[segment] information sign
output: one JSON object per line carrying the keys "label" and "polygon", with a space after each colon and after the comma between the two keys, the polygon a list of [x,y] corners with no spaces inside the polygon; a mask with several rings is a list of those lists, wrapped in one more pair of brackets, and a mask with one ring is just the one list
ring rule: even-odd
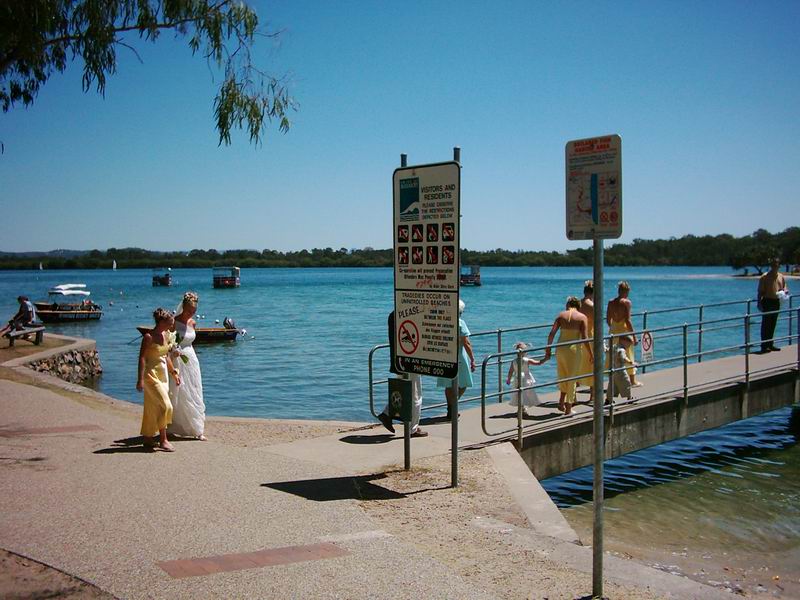
{"label": "information sign", "polygon": [[568,239],[573,240],[620,238],[622,232],[622,193],[621,138],[615,134],[593,138],[571,141],[566,144],[566,230]]}
{"label": "information sign", "polygon": [[394,221],[393,225],[395,302],[395,345],[398,367],[403,372],[455,379],[458,369],[458,313],[460,258],[459,224],[460,212],[460,165],[456,162],[398,168],[393,175]]}
{"label": "information sign", "polygon": [[641,350],[640,352],[641,356],[641,363],[648,363],[654,361],[654,341],[652,335],[648,330],[642,333],[640,342]]}

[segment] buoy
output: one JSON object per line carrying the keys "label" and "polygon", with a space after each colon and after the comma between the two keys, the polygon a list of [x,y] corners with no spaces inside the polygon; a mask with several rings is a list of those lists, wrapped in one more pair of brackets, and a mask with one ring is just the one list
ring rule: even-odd
{"label": "buoy", "polygon": [[219,324],[220,320],[219,322],[219,319],[216,319],[215,322],[215,324]]}

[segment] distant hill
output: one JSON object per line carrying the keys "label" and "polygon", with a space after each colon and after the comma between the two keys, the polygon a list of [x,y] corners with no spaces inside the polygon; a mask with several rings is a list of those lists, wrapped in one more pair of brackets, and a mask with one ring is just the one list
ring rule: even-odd
{"label": "distant hill", "polygon": [[90,251],[84,250],[57,249],[45,252],[41,251],[17,252],[8,252],[0,251],[0,257],[25,258],[39,258],[43,257],[64,258],[72,258],[86,255]]}

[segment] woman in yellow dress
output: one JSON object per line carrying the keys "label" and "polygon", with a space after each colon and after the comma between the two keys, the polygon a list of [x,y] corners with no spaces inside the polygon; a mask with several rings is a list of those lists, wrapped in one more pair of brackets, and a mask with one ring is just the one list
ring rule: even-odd
{"label": "woman in yellow dress", "polygon": [[172,375],[177,385],[181,385],[178,372],[174,367],[169,356],[170,347],[174,342],[174,335],[169,332],[174,323],[174,317],[166,309],[158,308],[154,312],[155,327],[143,335],[139,356],[137,391],[144,391],[144,406],[141,429],[144,446],[150,448],[155,446],[153,438],[157,433],[160,437],[159,446],[163,451],[174,452],[174,447],[168,442],[166,427],[171,423],[173,410],[169,395],[168,373]]}
{"label": "woman in yellow dress", "polygon": [[[628,297],[630,292],[630,284],[626,281],[620,281],[618,284],[618,296],[607,303],[606,320],[609,327],[609,334],[630,334],[634,343],[625,350],[631,365],[634,363],[634,352],[633,345],[638,344],[638,340],[633,332],[634,330],[631,320],[632,308],[632,303]],[[631,387],[638,387],[642,384],[636,381],[636,372],[634,367],[629,367],[627,370],[631,383]],[[618,342],[619,337],[614,337],[611,341],[612,346]],[[610,362],[606,359],[606,368]]]}
{"label": "woman in yellow dress", "polygon": [[[587,318],[579,312],[580,301],[577,297],[571,296],[567,298],[565,310],[560,312],[555,320],[548,337],[545,360],[551,358],[551,347],[556,333],[560,330],[559,343],[582,340],[587,339]],[[592,355],[591,345],[586,341],[581,344],[571,344],[558,347],[556,351],[557,373],[559,379],[572,377],[576,377],[582,374],[582,353],[586,351],[591,359]],[[572,406],[575,402],[577,380],[559,382],[560,395],[559,402],[559,409],[567,415],[572,414]]]}
{"label": "woman in yellow dress", "polygon": [[[594,305],[593,282],[591,279],[584,282],[584,297],[581,299],[579,311],[587,318],[587,336],[593,343],[594,333]],[[577,382],[590,388],[590,399],[594,397],[594,365],[592,357],[586,352],[582,352],[582,361],[581,374],[586,376]]]}

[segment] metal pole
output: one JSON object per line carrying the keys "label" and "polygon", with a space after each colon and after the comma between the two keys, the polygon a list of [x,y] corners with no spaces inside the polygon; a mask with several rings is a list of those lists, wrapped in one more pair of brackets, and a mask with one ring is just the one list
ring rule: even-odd
{"label": "metal pole", "polygon": [[[498,390],[499,394],[498,399],[498,403],[503,403],[503,384],[502,361],[502,357],[498,356]],[[502,329],[497,329],[497,350],[498,354],[502,353]]]}
{"label": "metal pole", "polygon": [[605,327],[603,312],[603,240],[595,236],[594,241],[594,337],[593,342],[594,364],[594,400],[593,404],[594,448],[593,493],[594,503],[593,548],[593,565],[592,580],[593,596],[600,599],[603,595],[603,465],[604,453],[603,410],[602,392],[604,388],[603,375],[603,342]]}
{"label": "metal pole", "polygon": [[[411,430],[409,421],[404,421],[404,470],[408,471],[411,467],[410,440],[410,434]],[[411,401],[413,402],[413,396]],[[413,383],[412,388],[413,390]]]}
{"label": "metal pole", "polygon": [[703,328],[704,310],[704,306],[701,304],[699,308],[699,317],[698,340],[698,356],[697,361],[702,363],[702,346]]}
{"label": "metal pole", "polygon": [[788,311],[789,328],[788,326],[789,332],[789,344],[792,345],[793,323],[793,296],[790,295],[788,305],[789,313]]}
{"label": "metal pole", "polygon": [[798,342],[797,343],[797,368],[800,372],[800,308],[798,308],[797,313]]}
{"label": "metal pole", "polygon": [[523,410],[521,386],[522,382],[522,377],[521,373],[522,369],[522,355],[520,351],[517,357],[517,362],[516,366],[517,370],[516,376],[517,396],[518,403],[517,410],[517,418],[518,422],[517,427],[517,440],[518,450],[521,454],[523,447],[523,435],[522,416]]}
{"label": "metal pole", "polygon": [[451,487],[455,488],[458,487],[458,424],[459,420],[458,413],[458,376],[452,380],[451,393],[451,397],[448,405],[451,418]]}
{"label": "metal pole", "polygon": [[750,388],[749,387],[750,361],[750,316],[749,312],[745,316],[745,379],[746,387]]}
{"label": "metal pole", "polygon": [[[647,331],[647,318],[648,314],[646,310],[643,313],[643,325],[642,327],[643,331]],[[646,373],[646,369],[647,369],[646,365],[642,365],[641,368],[641,372],[642,374]]]}
{"label": "metal pole", "polygon": [[683,395],[684,405],[688,405],[688,324],[684,323],[683,326]]}
{"label": "metal pole", "polygon": [[[452,399],[449,405],[451,417],[451,487],[455,488],[458,487],[458,390],[458,376],[453,380],[451,389],[452,393]],[[460,147],[453,147],[453,161],[460,163]],[[459,214],[456,218],[460,218]]]}

